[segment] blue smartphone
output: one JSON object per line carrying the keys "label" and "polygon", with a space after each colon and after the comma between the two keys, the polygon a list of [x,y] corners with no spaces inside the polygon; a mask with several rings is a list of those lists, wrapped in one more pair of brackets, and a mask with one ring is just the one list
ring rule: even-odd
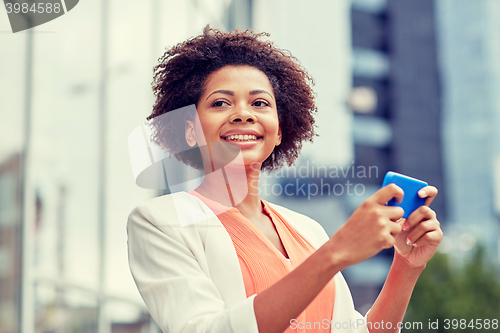
{"label": "blue smartphone", "polygon": [[394,198],[390,200],[387,204],[389,206],[398,206],[403,208],[404,212],[403,218],[407,218],[412,212],[425,203],[425,198],[418,197],[418,191],[424,187],[428,185],[426,182],[407,176],[400,174],[395,172],[389,171],[385,176],[382,186],[383,187],[391,183],[398,185],[404,192],[404,196],[402,202],[398,203]]}

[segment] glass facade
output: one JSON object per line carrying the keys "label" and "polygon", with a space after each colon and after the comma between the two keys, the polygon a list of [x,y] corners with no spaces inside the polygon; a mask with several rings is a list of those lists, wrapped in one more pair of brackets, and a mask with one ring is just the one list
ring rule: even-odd
{"label": "glass facade", "polygon": [[443,127],[442,136],[445,147],[445,178],[449,191],[448,203],[450,215],[447,233],[450,237],[444,248],[460,260],[466,258],[475,244],[483,243],[491,259],[498,262],[498,241],[500,233],[499,217],[495,210],[495,192],[494,181],[497,168],[495,161],[498,157],[500,144],[499,130],[500,126],[500,105],[498,95],[500,84],[500,49],[499,45],[500,33],[498,22],[500,15],[500,7],[497,0],[465,1],[458,6],[453,0],[436,1],[437,17],[440,41],[439,46],[441,76],[443,84]]}

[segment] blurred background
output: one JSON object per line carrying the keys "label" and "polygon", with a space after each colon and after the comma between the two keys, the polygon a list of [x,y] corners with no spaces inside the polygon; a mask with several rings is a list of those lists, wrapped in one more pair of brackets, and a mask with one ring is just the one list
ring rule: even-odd
{"label": "blurred background", "polygon": [[[188,0],[108,1],[84,0],[64,16],[32,29],[12,34],[5,10],[0,13],[0,332],[94,332],[98,333],[159,332],[144,306],[128,269],[126,224],[128,214],[140,202],[165,193],[136,187],[128,155],[127,136],[149,116],[154,101],[151,89],[152,69],[166,48],[201,33],[205,24],[227,31],[237,28],[266,31],[278,46],[291,51],[315,79],[318,110],[317,123],[319,136],[313,144],[306,144],[296,166],[262,178],[262,197],[315,218],[331,236],[361,202],[379,189],[386,171],[392,170],[424,180],[440,189],[432,205],[445,232],[443,243],[419,281],[405,321],[421,321],[426,332],[428,320],[500,318],[500,0],[314,0]],[[367,261],[344,271],[358,310],[365,314],[380,290],[394,254],[388,250]],[[289,192],[279,191],[288,185]]]}

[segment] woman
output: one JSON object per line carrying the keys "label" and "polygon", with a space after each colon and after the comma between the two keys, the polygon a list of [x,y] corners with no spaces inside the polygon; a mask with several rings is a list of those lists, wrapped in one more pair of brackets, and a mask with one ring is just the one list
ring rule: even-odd
{"label": "woman", "polygon": [[[157,98],[151,118],[154,131],[153,140],[186,164],[204,170],[205,176],[200,186],[194,191],[158,197],[138,206],[130,215],[128,225],[130,267],[138,288],[153,318],[165,332],[390,332],[398,332],[397,323],[402,321],[414,286],[427,261],[433,256],[442,238],[442,232],[435,214],[428,206],[437,194],[437,189],[428,185],[418,195],[427,198],[425,204],[404,220],[402,208],[384,206],[391,198],[402,199],[403,191],[395,185],[386,186],[364,202],[330,239],[318,223],[300,214],[261,200],[256,184],[262,170],[272,170],[294,162],[304,141],[313,139],[315,105],[310,84],[312,80],[292,56],[259,39],[266,34],[255,34],[250,31],[225,33],[207,28],[202,35],[175,46],[165,53],[157,67],[153,87]],[[371,257],[381,250],[393,246],[395,250],[394,260],[383,289],[365,318],[355,311],[349,291],[340,271]],[[191,104],[196,104],[196,113],[182,112],[176,123],[160,121],[162,115]]]}

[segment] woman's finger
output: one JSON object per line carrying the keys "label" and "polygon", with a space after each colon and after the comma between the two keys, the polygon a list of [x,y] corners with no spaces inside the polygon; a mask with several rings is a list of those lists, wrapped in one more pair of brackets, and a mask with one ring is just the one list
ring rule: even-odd
{"label": "woman's finger", "polygon": [[436,214],[435,213],[432,209],[427,206],[421,206],[413,212],[411,213],[406,222],[406,225],[404,230],[406,230],[415,226],[420,222],[423,220],[435,219],[436,218]]}
{"label": "woman's finger", "polygon": [[391,235],[394,237],[398,236],[402,231],[402,228],[400,223],[389,223],[387,226]]}
{"label": "woman's finger", "polygon": [[402,207],[396,206],[384,206],[386,207],[381,207],[382,210],[390,220],[396,222],[400,220],[404,214],[404,210]]}
{"label": "woman's finger", "polygon": [[429,206],[436,196],[437,196],[438,192],[437,188],[433,186],[427,186],[418,191],[418,195],[422,198],[426,198],[424,205],[427,206]]}
{"label": "woman's finger", "polygon": [[390,200],[394,197],[399,204],[402,200],[404,196],[404,192],[403,191],[400,187],[393,183],[391,183],[380,189],[371,197],[373,201],[374,201],[379,204],[384,205]]}
{"label": "woman's finger", "polygon": [[428,244],[432,244],[436,245],[439,244],[443,236],[443,232],[439,227],[438,229],[431,231],[428,232],[414,242],[413,241],[413,246],[415,247],[419,247]]}
{"label": "woman's finger", "polygon": [[408,234],[407,239],[407,244],[409,245],[413,245],[419,240],[426,237],[429,233],[437,230],[441,228],[440,227],[439,222],[435,219],[429,219],[431,220],[426,220],[421,222]]}

